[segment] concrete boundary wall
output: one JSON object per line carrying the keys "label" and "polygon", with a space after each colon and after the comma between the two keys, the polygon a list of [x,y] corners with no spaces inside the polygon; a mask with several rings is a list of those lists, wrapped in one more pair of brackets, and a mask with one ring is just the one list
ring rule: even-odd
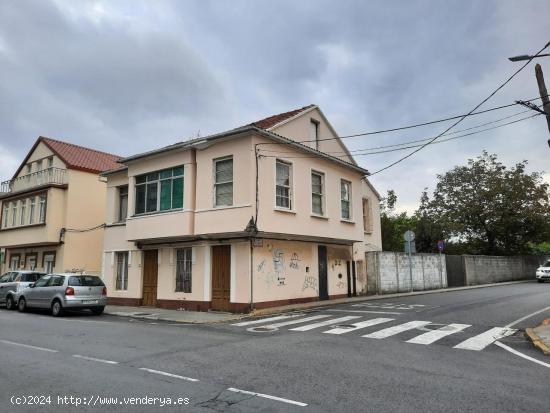
{"label": "concrete boundary wall", "polygon": [[[366,252],[367,284],[367,294],[385,294],[411,291],[411,275],[408,255],[404,253],[392,252]],[[446,263],[444,255],[434,254],[412,254],[411,258],[412,270],[412,290],[417,291],[436,289],[447,287]]]}
{"label": "concrete boundary wall", "polygon": [[534,279],[536,268],[549,259],[549,257],[541,256],[495,256],[473,255],[463,255],[466,285],[479,285],[484,284],[519,280]]}

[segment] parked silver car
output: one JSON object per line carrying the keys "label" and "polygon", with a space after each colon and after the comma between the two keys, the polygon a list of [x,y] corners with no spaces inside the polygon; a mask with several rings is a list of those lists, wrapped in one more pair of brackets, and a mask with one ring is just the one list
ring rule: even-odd
{"label": "parked silver car", "polygon": [[18,311],[23,312],[28,308],[41,308],[50,309],[53,316],[61,316],[64,310],[77,310],[88,309],[97,315],[102,314],[107,301],[107,290],[101,278],[92,275],[67,273],[65,274],[49,274],[44,276],[18,293],[17,297]]}
{"label": "parked silver car", "polygon": [[46,274],[42,272],[30,271],[11,271],[4,274],[0,277],[0,305],[5,305],[8,310],[15,309],[16,305],[15,297],[18,292],[27,287],[32,283],[36,282],[40,278]]}

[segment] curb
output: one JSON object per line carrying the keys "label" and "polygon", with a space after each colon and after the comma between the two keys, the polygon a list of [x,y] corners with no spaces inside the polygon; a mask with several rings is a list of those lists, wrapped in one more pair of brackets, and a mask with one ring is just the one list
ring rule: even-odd
{"label": "curb", "polygon": [[238,320],[247,316],[248,315],[240,315],[232,319],[219,320],[211,321],[198,321],[176,320],[159,317],[141,316],[130,314],[122,314],[118,312],[110,313],[112,312],[105,312],[104,314],[117,317],[128,318],[140,320],[147,320],[153,322],[157,322],[174,323],[181,324],[204,325],[215,324]]}
{"label": "curb", "polygon": [[[534,328],[526,328],[525,333],[527,337],[537,349],[539,349],[542,353],[546,355],[550,355],[550,348],[547,344],[543,342],[539,336],[534,332]],[[546,326],[550,324],[550,319],[546,319],[542,322],[541,326]]]}
{"label": "curb", "polygon": [[340,304],[379,300],[396,298],[430,294],[453,292],[474,289],[485,288],[531,282],[533,280],[521,280],[517,281],[513,281],[497,283],[470,286],[456,287],[400,293],[353,297],[333,300],[319,301],[309,303],[254,310],[247,315],[250,317],[256,317],[293,311],[300,311]]}

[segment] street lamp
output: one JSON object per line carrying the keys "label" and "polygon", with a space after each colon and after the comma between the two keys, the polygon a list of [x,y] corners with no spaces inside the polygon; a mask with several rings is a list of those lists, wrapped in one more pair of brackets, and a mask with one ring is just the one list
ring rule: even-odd
{"label": "street lamp", "polygon": [[510,57],[508,59],[513,62],[529,60],[535,58],[547,56],[550,56],[550,54],[542,54],[534,56],[528,55],[521,55]]}

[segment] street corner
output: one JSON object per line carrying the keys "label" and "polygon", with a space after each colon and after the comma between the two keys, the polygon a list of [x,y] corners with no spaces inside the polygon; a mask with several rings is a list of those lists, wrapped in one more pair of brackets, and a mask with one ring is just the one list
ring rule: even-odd
{"label": "street corner", "polygon": [[538,327],[530,328],[526,328],[525,333],[528,339],[532,342],[534,346],[547,356],[550,355],[550,318],[544,320]]}

